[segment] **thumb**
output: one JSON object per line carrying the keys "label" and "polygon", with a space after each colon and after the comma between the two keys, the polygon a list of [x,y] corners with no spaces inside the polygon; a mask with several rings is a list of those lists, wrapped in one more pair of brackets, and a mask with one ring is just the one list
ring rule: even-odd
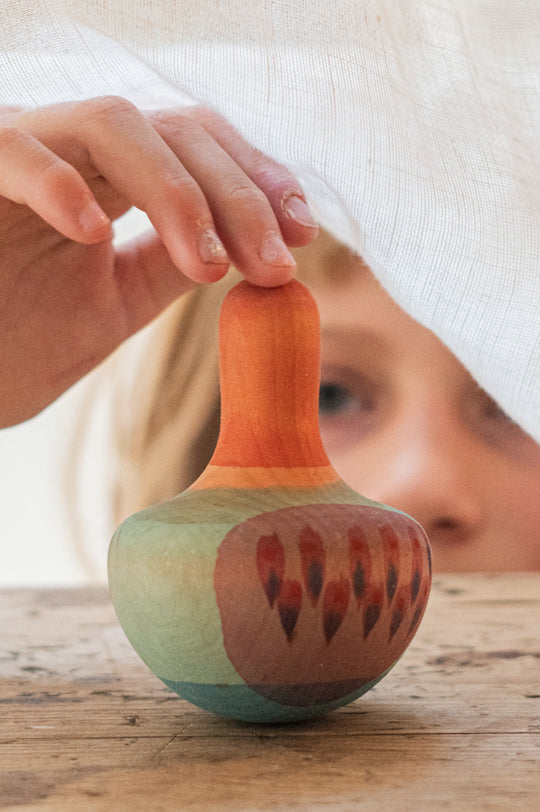
{"label": "thumb", "polygon": [[[117,250],[115,258],[115,273],[119,292],[124,302],[127,330],[130,335],[142,328],[156,317],[177,298],[196,286],[195,282],[182,273],[172,261],[166,248],[158,235],[155,231],[150,231],[123,245]],[[227,272],[228,266],[224,263],[222,277]]]}

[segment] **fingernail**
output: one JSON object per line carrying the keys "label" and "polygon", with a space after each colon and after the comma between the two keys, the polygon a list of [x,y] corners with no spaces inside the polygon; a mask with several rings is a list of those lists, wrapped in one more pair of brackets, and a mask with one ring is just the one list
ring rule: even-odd
{"label": "fingernail", "polygon": [[93,233],[101,230],[105,230],[106,227],[110,228],[110,221],[109,219],[100,207],[94,200],[90,200],[80,212],[79,215],[79,223],[86,232]]}
{"label": "fingernail", "polygon": [[285,212],[291,219],[300,224],[312,228],[318,228],[318,225],[312,216],[309,208],[306,202],[297,195],[292,195],[284,199],[283,204],[283,208]]}
{"label": "fingernail", "polygon": [[277,266],[295,266],[296,262],[282,239],[277,232],[270,231],[266,233],[261,244],[259,256],[266,263]]}
{"label": "fingernail", "polygon": [[217,234],[212,228],[207,228],[201,235],[199,242],[199,254],[203,262],[219,264],[230,263],[230,259],[224,246]]}

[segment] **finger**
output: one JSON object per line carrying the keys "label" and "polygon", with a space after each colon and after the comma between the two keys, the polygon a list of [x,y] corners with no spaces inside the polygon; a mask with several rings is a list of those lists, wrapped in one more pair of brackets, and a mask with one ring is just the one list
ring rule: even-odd
{"label": "finger", "polygon": [[151,120],[162,138],[176,155],[191,176],[195,178],[209,204],[217,230],[235,266],[251,281],[257,284],[270,286],[283,284],[291,279],[295,272],[296,264],[283,240],[279,223],[266,196],[251,180],[242,169],[203,127],[188,118],[165,111],[152,115]]}
{"label": "finger", "polygon": [[130,102],[114,97],[106,97],[74,105],[71,120],[71,134],[88,152],[96,169],[123,198],[146,213],[161,238],[177,268],[195,281],[208,282],[221,278],[228,269],[229,257],[217,233],[209,206],[199,186],[147,119]]}
{"label": "finger", "polygon": [[150,322],[178,297],[192,288],[195,284],[190,278],[178,272],[178,268],[172,261],[168,251],[156,232],[151,231],[139,236],[135,239],[126,243],[117,250],[115,258],[115,278],[125,309],[127,334],[131,335]]}
{"label": "finger", "polygon": [[247,143],[229,123],[212,111],[202,107],[187,108],[187,115],[200,123],[244,171],[253,182],[268,198],[280,227],[281,232],[287,244],[293,246],[304,246],[313,240],[317,233],[318,226],[310,211],[301,186],[290,171]]}
{"label": "finger", "polygon": [[12,126],[0,128],[0,195],[15,203],[28,206],[54,228],[70,239],[90,244],[106,239],[112,233],[110,220],[97,203],[88,186],[78,172],[28,133]]}

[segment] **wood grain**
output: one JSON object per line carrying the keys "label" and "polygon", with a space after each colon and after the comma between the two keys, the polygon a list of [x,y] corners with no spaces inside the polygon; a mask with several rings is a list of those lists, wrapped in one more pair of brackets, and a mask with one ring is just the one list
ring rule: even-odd
{"label": "wood grain", "polygon": [[329,462],[319,434],[318,421],[318,405],[320,365],[319,314],[314,298],[300,282],[293,280],[286,285],[273,288],[264,288],[242,281],[229,291],[222,304],[219,326],[219,352],[221,407],[219,437],[211,462],[215,466],[242,468],[262,467],[266,468],[327,467]]}
{"label": "wood grain", "polygon": [[415,634],[426,606],[432,577],[430,548],[424,530],[410,516],[362,497],[339,478],[327,459],[317,426],[320,367],[318,308],[308,289],[295,280],[276,288],[263,288],[243,281],[226,294],[220,313],[220,433],[210,464],[193,485],[172,499],[147,508],[127,518],[114,533],[108,552],[109,591],[121,626],[139,656],[168,687],[198,706],[239,721],[273,723],[312,719],[362,696],[397,662]]}
{"label": "wood grain", "polygon": [[183,702],[148,671],[126,641],[116,621],[105,589],[59,590],[14,590],[0,593],[0,810],[66,811],[255,810],[537,810],[540,796],[540,575],[436,577],[428,609],[416,638],[391,674],[362,699],[311,724],[253,726],[220,719]]}

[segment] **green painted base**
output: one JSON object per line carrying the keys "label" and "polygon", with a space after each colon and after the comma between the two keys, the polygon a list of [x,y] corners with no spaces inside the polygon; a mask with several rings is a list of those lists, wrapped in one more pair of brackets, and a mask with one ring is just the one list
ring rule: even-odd
{"label": "green painted base", "polygon": [[427,599],[431,577],[427,544],[422,530],[405,515],[369,503],[340,482],[333,487],[297,489],[212,490],[187,492],[168,502],[135,515],[121,525],[110,544],[109,573],[112,600],[126,636],[152,672],[183,698],[218,715],[249,722],[276,723],[310,719],[352,702],[379,681],[406,649],[420,621]]}
{"label": "green painted base", "polygon": [[286,705],[272,701],[246,685],[216,685],[185,682],[176,682],[172,680],[162,679],[164,683],[182,698],[199,707],[219,715],[239,721],[263,723],[283,723],[307,720],[322,716],[335,709],[350,703],[368,691],[388,673],[389,669],[376,678],[363,684],[350,693],[330,701],[314,705],[301,706]]}

